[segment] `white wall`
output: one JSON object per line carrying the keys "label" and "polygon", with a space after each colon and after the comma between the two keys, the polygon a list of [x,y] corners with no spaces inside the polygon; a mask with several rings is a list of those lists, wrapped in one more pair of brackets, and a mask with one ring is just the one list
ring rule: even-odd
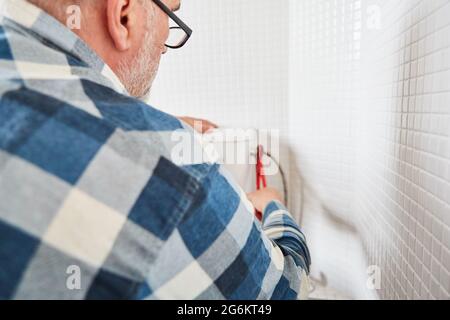
{"label": "white wall", "polygon": [[[291,202],[290,206],[306,231],[312,253],[314,277],[354,298],[450,298],[450,290],[450,18],[450,2],[446,0],[191,0],[183,2],[182,16],[195,31],[186,48],[168,53],[164,58],[150,103],[172,114],[206,117],[225,126],[271,128],[282,129],[283,145],[281,159],[285,168],[289,169]],[[375,291],[366,289],[366,265],[378,265],[381,269],[381,290]]]}
{"label": "white wall", "polygon": [[[221,126],[246,129],[255,128],[266,130],[279,130],[281,138],[279,160],[286,171],[289,167],[289,156],[286,145],[288,129],[288,51],[289,26],[288,21],[288,0],[221,0],[217,1],[197,0],[182,1],[180,16],[194,31],[192,36],[186,46],[178,50],[169,50],[162,60],[159,73],[153,88],[150,103],[158,108],[175,115],[185,115],[205,118],[211,120]],[[270,179],[271,184],[281,188],[281,180],[279,174]]]}
{"label": "white wall", "polygon": [[195,32],[185,47],[178,50],[170,50],[163,58],[159,74],[152,93],[151,103],[166,111],[181,115],[194,115],[208,118],[222,125],[235,127],[286,128],[288,77],[288,25],[287,21],[288,1],[254,0],[221,0],[217,1],[197,0],[182,1],[181,17]]}

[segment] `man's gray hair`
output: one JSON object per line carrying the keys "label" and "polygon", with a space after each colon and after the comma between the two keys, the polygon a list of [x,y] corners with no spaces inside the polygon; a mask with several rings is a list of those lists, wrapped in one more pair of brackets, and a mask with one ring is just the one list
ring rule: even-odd
{"label": "man's gray hair", "polygon": [[[70,5],[78,5],[82,3],[80,2],[85,2],[84,0],[27,0],[27,1],[36,5],[36,6],[43,7],[58,7]],[[94,1],[96,0],[91,0],[86,2],[90,2]]]}
{"label": "man's gray hair", "polygon": [[74,5],[80,6],[88,4],[95,4],[97,0],[26,0],[29,2],[49,13],[57,18],[62,19],[66,16],[68,7]]}

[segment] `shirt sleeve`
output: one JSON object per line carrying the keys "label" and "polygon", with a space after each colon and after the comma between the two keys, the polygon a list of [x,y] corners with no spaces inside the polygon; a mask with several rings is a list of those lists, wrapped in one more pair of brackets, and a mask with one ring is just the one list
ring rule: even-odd
{"label": "shirt sleeve", "polygon": [[[180,299],[189,300],[193,299],[266,300],[270,299],[281,300],[304,298],[309,288],[308,279],[310,259],[305,237],[285,207],[280,202],[271,202],[264,211],[262,223],[256,219],[254,208],[243,191],[226,170],[211,170],[196,193],[194,201],[162,249],[156,261],[150,267],[147,279],[148,286],[152,290],[146,290],[147,294],[139,295],[138,298],[162,299]],[[195,168],[184,168],[188,171]]]}
{"label": "shirt sleeve", "polygon": [[[259,238],[264,245],[259,247],[260,251],[255,251],[254,247],[247,245],[242,249],[241,256],[253,256],[252,260],[247,262],[247,272],[255,279],[259,279],[260,292],[257,298],[262,299],[287,300],[307,298],[309,287],[309,276],[311,260],[305,236],[287,209],[282,203],[275,201],[270,202],[264,210],[262,224],[254,217],[254,207],[250,205],[245,193],[241,190],[239,194],[239,201],[248,204],[240,206],[247,213],[240,213],[251,215],[254,221],[254,231],[248,235],[247,243],[258,242],[253,238]],[[247,287],[243,286],[235,293],[234,297],[245,297]],[[263,264],[267,266],[265,270],[261,271]],[[233,181],[229,180],[230,184],[236,188]],[[233,277],[225,272],[223,276]],[[263,271],[263,276],[256,274]],[[237,234],[232,235],[236,237],[241,237]],[[239,216],[240,212],[235,214]]]}
{"label": "shirt sleeve", "polygon": [[296,265],[304,270],[309,274],[309,270],[311,262],[310,255],[305,236],[297,224],[294,220],[286,207],[278,201],[271,201],[265,209],[262,222],[264,233],[274,244],[278,246],[285,256],[291,256]]}

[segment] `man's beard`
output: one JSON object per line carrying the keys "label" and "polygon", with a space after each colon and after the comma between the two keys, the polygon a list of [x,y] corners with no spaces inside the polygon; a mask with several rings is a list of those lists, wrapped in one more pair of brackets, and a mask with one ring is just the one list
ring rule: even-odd
{"label": "man's beard", "polygon": [[[155,28],[152,25],[147,32],[141,49],[131,61],[124,61],[120,63],[117,72],[119,77],[130,95],[143,100],[147,99],[150,93],[151,88],[159,67],[160,54],[159,49],[154,43],[155,35]],[[151,22],[153,19],[149,19]]]}

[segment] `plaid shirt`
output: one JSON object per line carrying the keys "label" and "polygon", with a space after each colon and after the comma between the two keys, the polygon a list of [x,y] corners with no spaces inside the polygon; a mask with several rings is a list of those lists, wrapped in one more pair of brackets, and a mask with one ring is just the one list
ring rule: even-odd
{"label": "plaid shirt", "polygon": [[286,209],[280,203],[271,202],[265,211],[262,224],[254,218],[254,209],[243,192],[220,166],[212,161],[201,163],[175,163],[170,155],[174,147],[173,132],[184,132],[195,138],[193,131],[178,120],[129,96],[111,69],[75,34],[47,14],[23,0],[1,0],[0,6],[0,299],[289,299],[294,299],[307,291],[310,259],[304,236]]}

